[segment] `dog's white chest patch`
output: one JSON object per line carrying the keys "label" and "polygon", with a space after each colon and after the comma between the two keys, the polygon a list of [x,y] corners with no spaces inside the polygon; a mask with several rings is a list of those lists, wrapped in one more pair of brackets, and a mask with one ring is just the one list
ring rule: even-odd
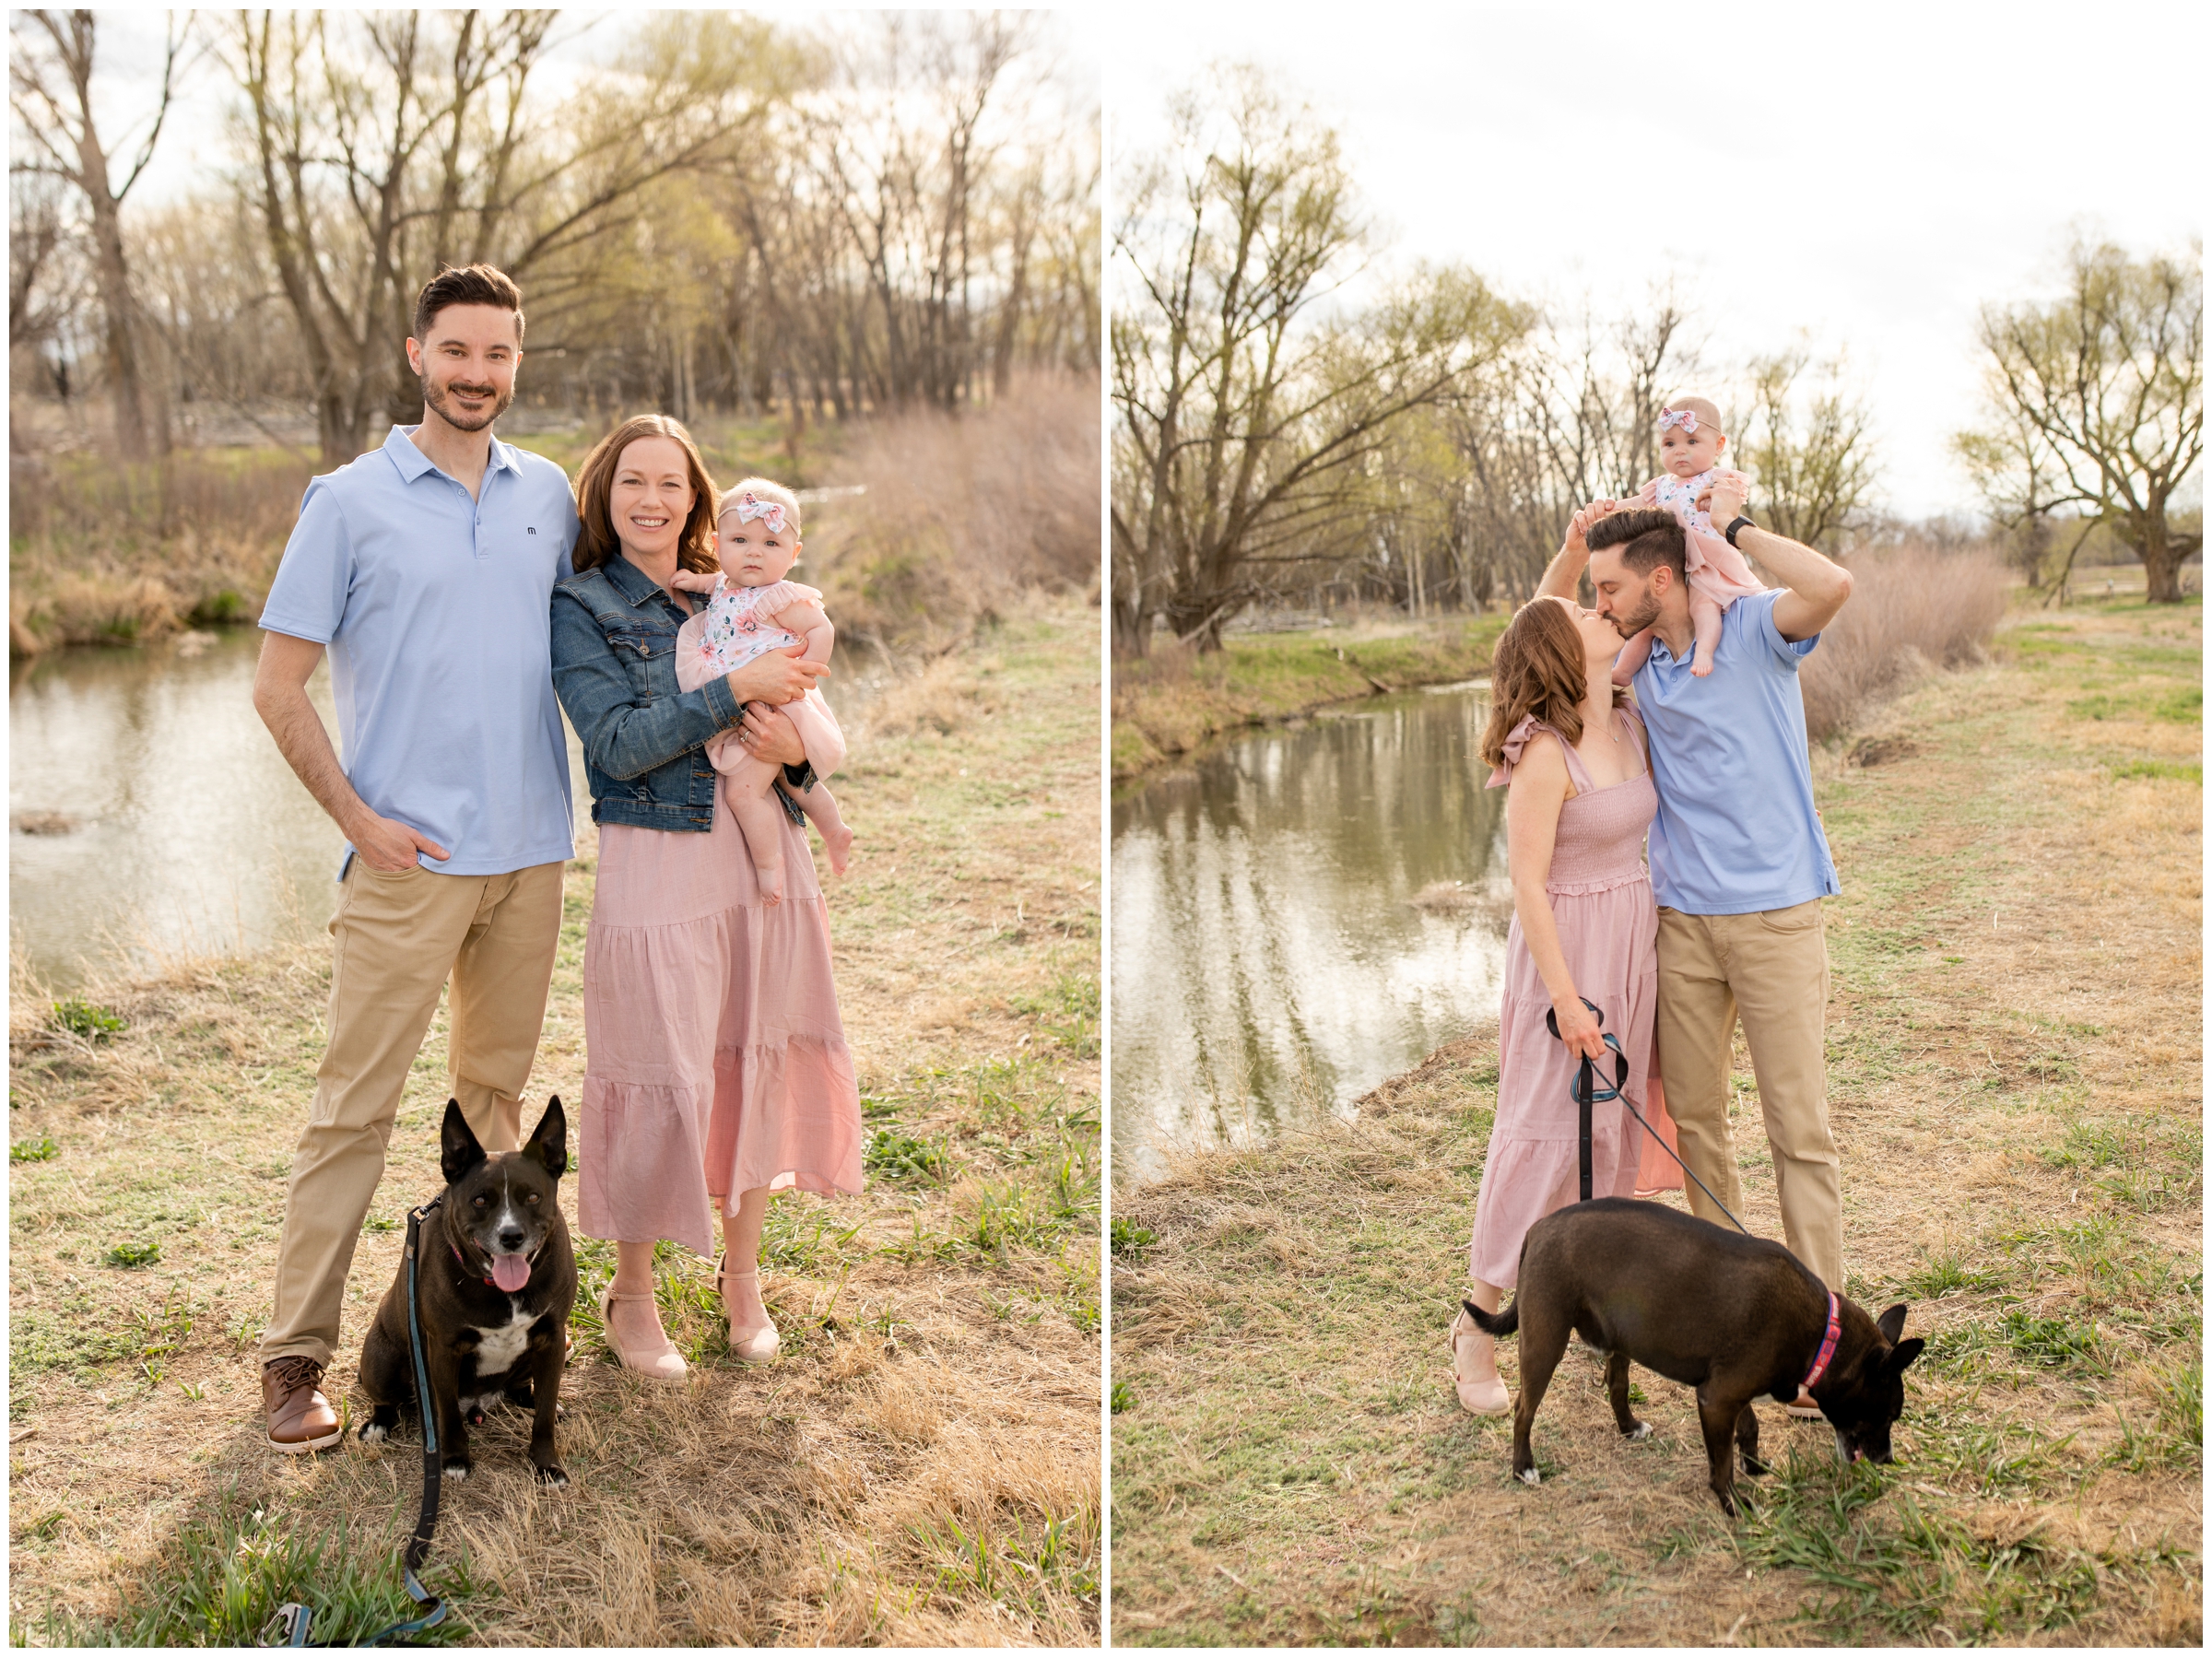
{"label": "dog's white chest patch", "polygon": [[510,1297],[512,1313],[507,1324],[494,1327],[475,1327],[480,1343],[477,1352],[477,1371],[479,1376],[493,1375],[510,1370],[522,1356],[526,1346],[528,1332],[535,1320],[515,1297]]}

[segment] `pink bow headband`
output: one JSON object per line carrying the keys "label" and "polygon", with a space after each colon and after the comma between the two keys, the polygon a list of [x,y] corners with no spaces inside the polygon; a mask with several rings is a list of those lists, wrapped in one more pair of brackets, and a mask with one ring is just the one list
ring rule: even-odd
{"label": "pink bow headband", "polygon": [[1663,408],[1658,420],[1658,428],[1663,432],[1671,428],[1679,427],[1687,436],[1694,437],[1700,427],[1700,418],[1694,411],[1688,409],[1677,410],[1671,408]]}
{"label": "pink bow headband", "polygon": [[771,534],[782,534],[785,526],[785,512],[782,504],[774,501],[760,501],[748,490],[733,509],[740,523],[758,519],[762,521]]}

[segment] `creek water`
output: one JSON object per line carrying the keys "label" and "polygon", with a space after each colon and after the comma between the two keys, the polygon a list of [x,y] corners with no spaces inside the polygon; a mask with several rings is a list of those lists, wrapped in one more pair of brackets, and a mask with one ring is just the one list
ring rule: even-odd
{"label": "creek water", "polygon": [[1112,1137],[1118,1177],[1154,1178],[1170,1148],[1246,1142],[1325,1112],[1350,1113],[1362,1092],[1497,1017],[1507,915],[1502,790],[1488,791],[1477,747],[1488,700],[1477,687],[1372,699],[1300,724],[1243,734],[1113,805],[1112,835]]}
{"label": "creek water", "polygon": [[[321,932],[334,911],[344,837],[292,774],[251,704],[261,632],[245,627],[140,648],[61,650],[11,666],[9,707],[9,927],[12,952],[57,992],[76,988],[91,971],[119,964],[140,967],[187,953],[235,954]],[[847,715],[876,688],[865,656],[849,663],[841,650],[843,688],[835,704]],[[568,732],[572,792],[580,837],[591,827],[579,744]],[[310,680],[310,695],[334,734],[336,721],[324,665]]]}

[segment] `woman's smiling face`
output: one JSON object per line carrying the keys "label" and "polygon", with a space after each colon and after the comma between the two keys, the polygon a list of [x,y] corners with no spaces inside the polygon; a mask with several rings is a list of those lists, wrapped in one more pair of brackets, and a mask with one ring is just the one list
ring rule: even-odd
{"label": "woman's smiling face", "polygon": [[686,453],[680,444],[668,438],[645,437],[629,443],[619,456],[609,491],[608,505],[613,530],[626,555],[635,559],[658,560],[674,553],[696,499]]}

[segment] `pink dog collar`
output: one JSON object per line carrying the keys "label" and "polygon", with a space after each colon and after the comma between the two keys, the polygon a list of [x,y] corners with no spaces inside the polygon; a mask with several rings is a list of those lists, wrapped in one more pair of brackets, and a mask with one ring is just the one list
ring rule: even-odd
{"label": "pink dog collar", "polygon": [[1807,1393],[1822,1378],[1837,1346],[1840,1334],[1840,1309],[1837,1295],[1831,1290],[1829,1294],[1829,1313],[1824,1338],[1810,1369],[1801,1385],[1801,1392]]}

